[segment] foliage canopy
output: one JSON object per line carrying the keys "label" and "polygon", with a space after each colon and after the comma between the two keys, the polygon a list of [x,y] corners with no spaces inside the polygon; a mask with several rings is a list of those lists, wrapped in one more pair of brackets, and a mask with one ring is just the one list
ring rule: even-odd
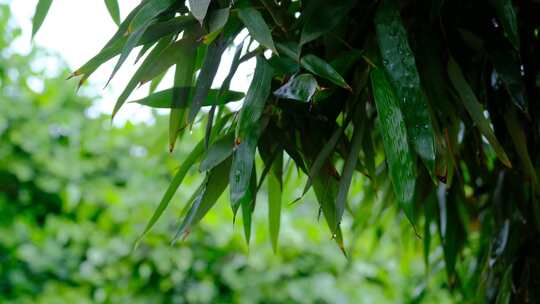
{"label": "foliage canopy", "polygon": [[[139,46],[139,68],[116,103],[113,117],[139,83],[151,81],[155,87],[168,69],[175,68],[174,86],[166,91],[154,92],[139,102],[149,106],[170,108],[169,146],[172,151],[179,136],[193,128],[203,128],[207,133],[183,162],[146,229],[145,234],[163,213],[189,168],[200,162],[205,179],[193,196],[176,236],[185,237],[213,206],[227,187],[234,216],[240,211],[247,241],[251,235],[251,222],[258,192],[265,179],[269,194],[269,223],[273,244],[277,246],[285,171],[297,168],[308,177],[303,195],[313,187],[322,215],[339,247],[346,253],[342,232],[345,213],[350,213],[355,224],[377,209],[373,207],[375,195],[388,195],[388,201],[398,204],[415,232],[425,243],[426,264],[430,264],[431,240],[437,233],[441,241],[449,285],[478,301],[538,301],[540,269],[538,246],[540,222],[538,203],[539,186],[537,178],[539,127],[536,117],[540,83],[539,22],[540,3],[532,0],[513,3],[509,0],[473,1],[457,0],[383,1],[323,0],[197,1],[144,0],[120,23],[118,30],[97,55],[72,74],[84,81],[101,65],[117,56],[112,77]],[[253,79],[239,111],[235,111],[226,103],[238,93],[228,90],[238,65],[254,58],[256,64]],[[212,91],[211,86],[226,48],[237,48],[229,75],[218,89]],[[355,171],[369,177],[363,202],[353,205],[346,199]],[[458,267],[460,254],[471,249],[477,257],[476,264],[465,269]],[[34,24],[38,29],[50,1],[40,0]],[[250,33],[245,39],[241,34],[244,28]]]}

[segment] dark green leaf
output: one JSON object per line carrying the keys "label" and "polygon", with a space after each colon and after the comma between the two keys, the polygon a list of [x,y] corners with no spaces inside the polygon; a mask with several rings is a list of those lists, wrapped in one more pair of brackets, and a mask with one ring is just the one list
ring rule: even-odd
{"label": "dark green leaf", "polygon": [[52,3],[52,0],[39,0],[32,20],[32,36],[33,38],[42,25],[49,10]]}
{"label": "dark green leaf", "polygon": [[482,106],[478,101],[472,89],[467,82],[458,65],[451,57],[448,63],[448,71],[451,82],[458,93],[467,111],[478,128],[490,144],[501,162],[508,167],[512,167],[506,153],[495,136],[488,120],[484,115],[484,111]]}
{"label": "dark green leaf", "polygon": [[269,230],[272,247],[275,253],[277,250],[277,246],[278,242],[281,218],[282,194],[282,183],[283,153],[279,153],[276,158],[271,164],[272,168],[268,177],[268,198],[269,210],[268,216]]}
{"label": "dark green leaf", "polygon": [[519,58],[515,51],[509,48],[505,49],[501,47],[497,47],[492,50],[491,54],[491,58],[498,76],[501,78],[510,96],[512,101],[522,112],[527,113],[528,109],[528,105],[526,89],[522,78]]}
{"label": "dark green leaf", "polygon": [[304,44],[314,40],[324,34],[328,33],[341,22],[343,18],[351,8],[355,1],[345,0],[336,0],[332,1],[322,0],[318,0],[310,3],[302,14],[303,22],[303,26],[300,40],[300,44]]}
{"label": "dark green leaf", "polygon": [[349,90],[352,88],[348,85],[345,81],[341,75],[328,63],[320,58],[314,55],[305,55],[301,60],[301,64],[304,68],[312,73],[324,78],[339,86]]}
{"label": "dark green leaf", "polygon": [[397,6],[393,1],[385,1],[380,4],[376,13],[375,20],[378,41],[384,66],[388,74],[390,81],[395,89],[395,93],[405,120],[408,137],[414,149],[424,163],[431,175],[435,177],[435,138],[429,110],[427,100],[421,87],[420,78],[416,66],[415,59],[408,42],[407,33],[402,23]]}
{"label": "dark green leaf", "polygon": [[209,44],[214,41],[217,36],[221,33],[227,22],[229,18],[230,10],[228,7],[223,9],[219,9],[212,12],[211,13],[208,18],[208,23],[209,33],[205,35],[203,40],[205,44]]}
{"label": "dark green leaf", "polygon": [[511,0],[494,0],[495,4],[495,8],[497,16],[501,22],[505,33],[508,38],[515,48],[519,51],[520,43],[518,23],[516,13]]}
{"label": "dark green leaf", "polygon": [[301,75],[294,76],[284,85],[272,93],[276,96],[280,98],[290,99],[302,101],[309,102],[317,90],[318,86],[316,79],[310,74],[299,74]]}
{"label": "dark green leaf", "polygon": [[225,135],[215,141],[207,150],[200,164],[199,171],[207,171],[212,169],[218,165],[226,159],[233,153],[234,143],[234,133],[230,133]]}
{"label": "dark green leaf", "polygon": [[238,10],[238,15],[240,19],[244,24],[248,30],[252,38],[265,47],[271,50],[275,53],[278,53],[274,44],[271,32],[260,12],[253,8],[243,8]]}
{"label": "dark green leaf", "polygon": [[398,102],[391,85],[387,79],[383,70],[376,68],[371,71],[371,78],[372,90],[379,118],[378,124],[378,128],[383,140],[387,163],[395,195],[406,215],[414,226],[414,218],[413,197],[416,180],[416,176],[413,158],[409,146],[404,118],[399,107]]}

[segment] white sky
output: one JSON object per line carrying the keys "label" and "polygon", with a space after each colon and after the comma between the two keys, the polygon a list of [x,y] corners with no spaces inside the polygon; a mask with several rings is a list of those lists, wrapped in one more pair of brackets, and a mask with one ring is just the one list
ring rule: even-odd
{"label": "white sky", "polygon": [[[49,13],[35,39],[31,42],[31,20],[38,0],[0,0],[0,3],[11,3],[11,8],[14,19],[23,32],[22,37],[14,44],[17,52],[26,53],[32,42],[36,44],[60,55],[68,64],[71,70],[75,70],[97,53],[115,32],[116,26],[110,17],[103,0],[54,0]],[[97,91],[98,99],[88,114],[93,115],[100,113],[111,113],[117,98],[135,71],[134,60],[135,50],[132,57],[126,61],[107,88],[103,89],[115,63],[114,59],[105,64],[90,77],[89,82]],[[143,121],[148,122],[153,121],[148,108],[134,104],[125,104],[115,118],[115,123],[121,124],[128,120],[135,122]],[[241,65],[231,85],[231,89],[245,92],[249,85],[254,68],[254,61],[252,60]],[[213,87],[219,86],[227,74],[234,50],[228,50],[224,55],[222,65],[219,70]],[[120,0],[121,15],[123,19],[139,2],[138,0]],[[148,86],[144,86],[133,92],[129,100],[145,97],[148,91]],[[158,89],[168,88],[171,84],[171,78],[169,74]]]}

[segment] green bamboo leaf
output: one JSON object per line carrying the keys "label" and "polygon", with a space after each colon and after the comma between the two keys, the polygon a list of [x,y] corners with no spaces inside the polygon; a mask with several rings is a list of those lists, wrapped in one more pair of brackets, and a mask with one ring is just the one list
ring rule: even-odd
{"label": "green bamboo leaf", "polygon": [[301,60],[301,64],[304,68],[312,73],[324,78],[339,86],[349,90],[351,90],[350,86],[346,83],[342,76],[328,63],[322,59],[314,55],[305,55]]}
{"label": "green bamboo leaf", "polygon": [[154,78],[151,82],[149,86],[149,90],[148,93],[149,95],[155,92],[157,88],[163,79],[166,73],[164,72]]}
{"label": "green bamboo leaf", "polygon": [[271,82],[273,74],[272,69],[264,58],[258,57],[255,71],[252,82],[248,90],[240,115],[236,130],[235,149],[233,156],[233,162],[230,174],[230,196],[232,208],[235,213],[243,201],[250,199],[248,192],[252,169],[254,165],[255,151],[261,130],[260,118],[267,99],[270,93]]}
{"label": "green bamboo leaf", "polygon": [[486,138],[492,147],[500,161],[505,165],[510,168],[512,167],[511,163],[506,153],[495,136],[491,127],[490,122],[484,115],[484,111],[482,106],[478,101],[472,89],[467,82],[458,65],[453,58],[450,58],[448,64],[448,73],[451,81],[466,109],[480,131]]}
{"label": "green bamboo leaf", "polygon": [[[135,248],[136,248],[138,244],[146,234],[154,225],[168,206],[173,196],[176,192],[189,170],[193,165],[201,156],[204,152],[204,140],[201,140],[193,149],[191,153],[187,156],[173,178],[158,206],[154,212],[143,232],[136,241]],[[223,127],[230,117],[230,114],[222,118],[216,125],[214,129],[216,133]]]}
{"label": "green bamboo leaf", "polygon": [[404,116],[408,137],[415,151],[419,155],[432,177],[435,178],[435,138],[427,99],[422,89],[419,75],[414,56],[408,42],[407,33],[402,23],[398,8],[394,1],[388,0],[381,3],[376,11],[375,22],[378,42],[384,66],[388,74],[390,82],[394,86],[396,96],[399,101],[399,105]]}
{"label": "green bamboo leaf", "polygon": [[322,35],[327,33],[337,26],[352,7],[355,1],[345,0],[330,1],[324,0],[318,0],[310,3],[302,14],[303,24],[300,41],[301,45],[305,44],[316,39]]}
{"label": "green bamboo leaf", "polygon": [[209,33],[204,36],[203,41],[205,44],[209,44],[215,40],[222,31],[226,24],[229,18],[230,12],[230,8],[225,8],[221,9],[218,9],[211,12],[208,18],[208,29]]}
{"label": "green bamboo leaf", "polygon": [[[184,92],[193,92],[194,87],[178,87],[156,92],[144,98],[138,100],[130,101],[132,103],[136,103],[156,108],[186,108],[190,102],[181,101],[179,104],[172,104],[172,98],[173,94],[181,94]],[[219,89],[210,89],[208,94],[202,105],[205,106],[218,105],[222,105],[233,101],[237,101],[243,98],[244,96],[243,92],[231,91],[226,91],[221,94]]]}
{"label": "green bamboo leaf", "polygon": [[232,132],[223,136],[215,141],[207,150],[200,164],[199,171],[207,171],[212,169],[218,165],[226,159],[230,157],[233,152],[234,144],[234,133]]}
{"label": "green bamboo leaf", "polygon": [[156,0],[147,2],[137,13],[129,25],[128,30],[130,34],[125,44],[123,45],[120,57],[115,65],[107,83],[110,82],[127,58],[131,52],[139,43],[144,34],[156,17],[168,8],[174,3],[174,0]]}
{"label": "green bamboo leaf", "polygon": [[276,97],[301,101],[309,102],[315,93],[318,87],[318,84],[315,78],[310,74],[299,74],[301,75],[294,76],[284,85],[279,88],[273,93]]}
{"label": "green bamboo leaf", "polygon": [[211,1],[209,0],[189,0],[189,4],[191,12],[195,18],[199,21],[200,24],[202,24],[206,16],[207,12],[209,6]]}
{"label": "green bamboo leaf", "polygon": [[374,68],[371,73],[371,85],[379,119],[378,128],[382,138],[388,167],[395,195],[410,222],[414,225],[414,213],[413,198],[416,180],[416,176],[413,158],[409,146],[404,118],[398,104],[398,101],[389,82],[386,77],[384,71],[379,68]]}
{"label": "green bamboo leaf", "polygon": [[357,107],[354,123],[355,128],[352,137],[352,141],[350,150],[344,165],[343,171],[339,185],[339,187],[336,199],[336,209],[337,207],[336,216],[336,222],[340,223],[344,213],[347,195],[352,181],[352,176],[356,167],[365,131],[366,119],[364,113],[364,109],[361,107]]}
{"label": "green bamboo leaf", "polygon": [[513,291],[513,266],[514,265],[510,264],[504,273],[504,277],[503,275],[500,285],[500,286],[495,303],[498,304],[510,304],[511,302]]}
{"label": "green bamboo leaf", "polygon": [[34,37],[42,25],[49,10],[52,3],[52,0],[39,0],[32,20],[32,38]]}
{"label": "green bamboo leaf", "polygon": [[[164,51],[160,57],[161,62],[168,60],[172,57],[176,64],[174,80],[174,86],[177,88],[189,88],[193,83],[197,53],[197,45],[195,42],[195,31],[184,31],[184,38],[173,51],[167,52],[167,59],[165,59]],[[170,110],[169,123],[169,151],[172,152],[181,129],[185,123],[185,117],[186,107],[179,107],[189,102],[191,89],[174,90],[174,87],[172,91],[171,104],[176,106]],[[173,52],[176,55],[169,55]]]}
{"label": "green bamboo leaf", "polygon": [[243,224],[246,243],[249,245],[251,235],[252,217],[253,212],[256,201],[257,187],[257,179],[256,168],[257,167],[253,166],[253,171],[251,175],[248,193],[248,199],[243,199],[241,203]]}
{"label": "green bamboo leaf", "polygon": [[277,157],[271,165],[272,167],[269,175],[267,184],[268,188],[268,196],[269,212],[268,210],[269,231],[272,247],[274,252],[277,252],[277,248],[279,236],[281,218],[282,196],[282,183],[283,153],[278,153]]}
{"label": "green bamboo leaf", "polygon": [[[72,77],[82,75],[81,83],[86,79],[104,63],[118,55],[122,50],[127,41],[127,37],[122,34],[117,39],[113,37],[99,53],[70,75]],[[187,26],[191,25],[194,21],[192,17],[180,16],[164,22],[159,22],[151,25],[145,33],[144,33],[137,46],[154,43],[163,37],[176,34],[182,31]],[[131,19],[127,19],[121,24],[120,28],[127,27],[126,23]]]}
{"label": "green bamboo leaf", "polygon": [[171,42],[171,37],[165,37],[160,40],[145,59],[141,65],[134,74],[122,92],[115,104],[112,114],[112,118],[114,118],[116,114],[125,102],[136,87],[140,80],[146,72],[150,68],[154,65],[160,54]]}
{"label": "green bamboo leaf", "polygon": [[300,51],[301,51],[300,47],[297,43],[293,42],[285,42],[283,43],[277,42],[276,47],[277,45],[277,50],[282,54],[283,54],[296,61],[300,61]]}
{"label": "green bamboo leaf", "polygon": [[221,39],[219,39],[210,44],[197,79],[196,87],[194,92],[193,99],[188,115],[188,125],[192,125],[193,121],[203,105],[204,101],[208,99],[208,95],[210,91],[210,88],[214,79],[221,61],[221,56],[228,45]]}
{"label": "green bamboo leaf", "polygon": [[517,15],[512,3],[512,0],[495,0],[495,8],[498,19],[501,21],[505,34],[515,48],[519,51],[520,45],[519,30],[518,26]]}
{"label": "green bamboo leaf", "polygon": [[521,73],[519,57],[513,49],[509,48],[498,47],[493,49],[490,53],[493,64],[498,76],[502,79],[503,83],[509,94],[513,103],[524,113],[528,113],[528,105],[526,89]]}
{"label": "green bamboo leaf", "polygon": [[120,17],[120,9],[117,0],[104,0],[108,11],[110,15],[114,22],[118,25],[120,25],[121,22]]}
{"label": "green bamboo leaf", "polygon": [[[173,65],[177,63],[186,56],[186,52],[190,53],[195,52],[198,44],[192,37],[184,37],[183,39],[179,40],[174,43],[170,45],[160,53],[159,58],[153,65],[149,67],[140,80],[140,85],[141,85],[153,79],[159,75],[165,72]],[[192,85],[190,80],[190,84],[180,84],[176,86],[188,86]],[[191,73],[190,79],[194,78],[193,77],[193,73]]]}
{"label": "green bamboo leaf", "polygon": [[215,204],[224,191],[228,184],[228,175],[231,164],[231,159],[230,157],[225,160],[209,171],[205,180],[201,186],[201,190],[194,200],[187,214],[178,229],[173,241],[183,234],[184,238],[190,232],[191,228],[200,222],[208,212]]}
{"label": "green bamboo leaf", "polygon": [[266,23],[260,12],[253,8],[243,8],[238,10],[238,15],[241,20],[248,30],[252,38],[260,44],[265,47],[271,50],[277,54],[277,51],[273,41],[272,35],[270,29]]}
{"label": "green bamboo leaf", "polygon": [[515,147],[517,153],[523,164],[524,169],[526,173],[531,179],[534,190],[538,193],[540,193],[540,185],[539,185],[535,167],[530,157],[528,150],[527,139],[524,131],[519,122],[516,114],[514,110],[505,111],[504,118],[511,139]]}

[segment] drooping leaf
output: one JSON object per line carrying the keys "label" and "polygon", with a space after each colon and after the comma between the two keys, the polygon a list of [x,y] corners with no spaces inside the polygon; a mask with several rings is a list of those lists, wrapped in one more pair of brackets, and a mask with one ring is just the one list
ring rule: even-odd
{"label": "drooping leaf", "polygon": [[472,89],[467,82],[458,65],[453,58],[450,58],[448,64],[448,71],[450,79],[465,107],[465,108],[480,131],[486,138],[492,147],[500,161],[508,167],[512,167],[507,155],[503,148],[495,136],[488,119],[484,115],[484,111],[482,106],[478,101]]}
{"label": "drooping leaf", "polygon": [[517,15],[512,3],[512,0],[494,0],[495,6],[495,10],[498,18],[501,22],[506,36],[517,50],[519,50],[520,46],[519,30],[518,26]]}
{"label": "drooping leaf", "polygon": [[416,180],[416,176],[413,158],[410,149],[403,115],[399,107],[397,98],[390,83],[387,79],[383,70],[376,68],[371,71],[371,85],[379,119],[379,123],[378,128],[382,138],[389,172],[395,195],[410,222],[414,225],[414,217],[413,198]]}
{"label": "drooping leaf", "polygon": [[177,88],[183,88],[185,89],[172,90],[171,104],[176,106],[171,108],[169,119],[169,151],[172,152],[179,134],[180,130],[186,122],[185,115],[186,107],[179,107],[182,105],[187,105],[190,101],[191,86],[193,83],[197,52],[197,44],[193,42],[196,35],[193,31],[186,31],[184,34],[185,37],[178,47],[174,49],[175,55],[165,56],[164,51],[160,57],[161,63],[171,57],[172,57],[176,64],[174,79],[174,86]]}
{"label": "drooping leaf", "polygon": [[270,89],[272,77],[272,69],[264,58],[258,57],[254,76],[246,96],[237,125],[235,143],[236,143],[230,175],[230,196],[232,208],[235,214],[242,201],[250,199],[248,192],[252,169],[254,165],[255,151],[261,130],[260,118],[267,99],[270,93]]}
{"label": "drooping leaf", "polygon": [[314,40],[324,34],[328,33],[341,22],[343,18],[351,8],[354,1],[346,0],[339,0],[333,1],[319,0],[310,3],[306,10],[302,13],[303,25],[301,34],[300,43],[302,45]]}
{"label": "drooping leaf", "polygon": [[252,219],[252,215],[254,210],[255,202],[256,204],[257,184],[257,179],[256,168],[254,165],[253,170],[251,175],[249,187],[247,194],[248,199],[244,199],[241,201],[242,215],[244,231],[246,242],[249,246],[251,235]]}
{"label": "drooping leaf", "polygon": [[160,53],[170,44],[171,37],[165,37],[160,40],[145,59],[141,65],[137,70],[124,89],[117,100],[112,113],[112,117],[114,118],[116,114],[125,102],[136,87],[140,80],[144,75],[155,63],[159,57]]}
{"label": "drooping leaf", "polygon": [[227,23],[230,13],[230,8],[224,8],[222,9],[215,10],[210,13],[208,19],[208,23],[209,33],[204,36],[203,41],[205,44],[209,44],[214,41],[216,37],[220,34]]}
{"label": "drooping leaf", "polygon": [[339,73],[328,63],[322,59],[314,55],[309,55],[304,56],[301,60],[301,64],[304,68],[312,73],[324,78],[337,85],[346,89],[350,90],[350,87]]}
{"label": "drooping leaf", "polygon": [[[151,217],[143,232],[136,241],[135,248],[142,239],[146,234],[154,225],[161,216],[165,210],[168,206],[173,196],[177,190],[180,186],[189,170],[193,165],[201,156],[204,152],[204,140],[201,140],[193,149],[191,153],[185,158],[182,164],[176,173],[167,189],[158,206]],[[220,130],[230,117],[231,116],[224,116],[216,125],[215,129],[216,131]]]}
{"label": "drooping leaf", "polygon": [[419,155],[432,177],[435,177],[435,137],[427,100],[421,86],[414,56],[408,42],[407,33],[402,23],[398,8],[394,0],[388,0],[381,3],[376,11],[375,22],[378,42],[381,53],[382,61],[391,82],[395,89],[395,93],[405,121],[408,137],[415,151]]}
{"label": "drooping leaf", "polygon": [[157,16],[171,6],[175,2],[172,0],[157,0],[148,2],[140,9],[131,22],[128,28],[130,34],[122,48],[119,58],[109,78],[108,83],[112,79],[128,57],[131,52],[139,43],[144,34]]}
{"label": "drooping leaf", "polygon": [[193,100],[188,113],[188,124],[191,125],[203,104],[205,100],[207,100],[211,85],[217,72],[219,65],[221,61],[221,57],[227,45],[222,39],[218,39],[211,44],[208,48],[203,65],[202,66],[198,77],[196,86],[193,97]]}
{"label": "drooping leaf", "polygon": [[118,25],[120,25],[121,22],[120,17],[120,9],[118,4],[118,0],[104,0],[109,13],[114,22]]}
{"label": "drooping leaf", "polygon": [[354,122],[355,128],[352,137],[352,141],[350,150],[344,165],[343,171],[339,185],[336,201],[336,221],[340,224],[345,208],[347,196],[351,184],[354,171],[356,167],[365,131],[366,120],[362,107],[357,107]]}
{"label": "drooping leaf", "polygon": [[233,152],[234,144],[234,133],[232,132],[223,136],[215,141],[207,150],[204,155],[199,168],[200,172],[211,170],[222,162],[226,159],[230,157]]}
{"label": "drooping leaf", "polygon": [[276,96],[280,98],[291,99],[301,101],[309,102],[315,93],[318,87],[318,84],[315,78],[310,74],[299,74],[301,75],[294,76],[285,84],[278,89],[272,93]]}
{"label": "drooping leaf", "polygon": [[526,89],[522,77],[520,67],[521,65],[518,57],[514,50],[509,48],[496,47],[491,52],[491,58],[498,76],[502,79],[503,83],[509,94],[513,103],[524,113],[528,113],[528,105]]}
{"label": "drooping leaf", "polygon": [[201,191],[194,200],[187,214],[178,229],[176,234],[175,239],[182,235],[186,235],[190,232],[191,228],[200,222],[208,212],[215,204],[224,191],[228,184],[228,175],[231,164],[231,158],[228,158],[209,171],[206,178],[201,187]]}
{"label": "drooping leaf", "polygon": [[[172,104],[171,102],[173,94],[182,94],[182,92],[193,92],[194,87],[181,87],[179,88],[174,88],[168,89],[154,93],[144,98],[138,100],[130,101],[131,102],[156,108],[184,108],[188,106],[190,102],[181,101],[179,104]],[[227,91],[220,95],[220,90],[216,89],[210,89],[206,98],[203,102],[202,106],[221,105],[234,101],[238,101],[244,97],[244,93],[233,91]]]}
{"label": "drooping leaf", "polygon": [[259,43],[265,47],[271,50],[275,53],[277,53],[276,47],[275,47],[271,32],[260,12],[253,8],[243,8],[238,10],[238,16],[244,24],[248,30],[251,36]]}
{"label": "drooping leaf", "polygon": [[39,0],[36,7],[32,21],[32,37],[34,37],[42,25],[49,10],[52,3],[52,0]]}
{"label": "drooping leaf", "polygon": [[208,8],[210,4],[211,0],[189,0],[189,4],[191,12],[196,19],[202,24],[206,16]]}
{"label": "drooping leaf", "polygon": [[279,153],[272,164],[272,169],[268,177],[268,202],[269,206],[268,217],[269,231],[272,247],[274,252],[277,252],[277,247],[279,236],[281,217],[282,195],[282,176],[283,158],[283,154]]}

